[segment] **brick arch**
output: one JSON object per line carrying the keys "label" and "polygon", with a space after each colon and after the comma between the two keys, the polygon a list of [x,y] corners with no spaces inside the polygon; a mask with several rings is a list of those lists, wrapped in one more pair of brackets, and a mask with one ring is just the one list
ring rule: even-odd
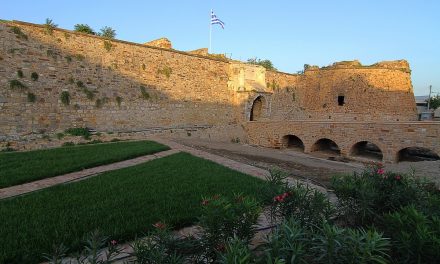
{"label": "brick arch", "polygon": [[281,137],[281,147],[284,148],[293,148],[301,151],[304,152],[305,148],[305,146],[304,142],[300,137],[293,133],[289,133]]}
{"label": "brick arch", "polygon": [[319,151],[329,151],[337,153],[337,154],[341,154],[341,150],[342,150],[339,144],[334,140],[328,137],[321,137],[313,143],[310,147],[310,152]]}
{"label": "brick arch", "polygon": [[[383,145],[372,140],[366,140],[362,139],[364,140],[358,140],[351,144],[351,146],[348,153],[347,153],[349,157],[356,158],[361,158],[368,159],[377,160],[381,161],[384,160],[385,152],[383,152],[387,150],[386,146]],[[374,148],[378,148],[375,151]],[[362,153],[362,152],[366,152],[367,153]],[[372,144],[372,146],[370,145],[368,144]]]}
{"label": "brick arch", "polygon": [[436,160],[440,160],[440,150],[436,150],[435,148],[430,148],[422,146],[412,145],[408,144],[403,147],[402,146],[396,149],[396,151],[394,157],[394,162],[397,162],[404,161],[403,156],[402,158],[403,153],[405,150],[414,149],[418,149],[423,150],[430,153],[434,158]]}

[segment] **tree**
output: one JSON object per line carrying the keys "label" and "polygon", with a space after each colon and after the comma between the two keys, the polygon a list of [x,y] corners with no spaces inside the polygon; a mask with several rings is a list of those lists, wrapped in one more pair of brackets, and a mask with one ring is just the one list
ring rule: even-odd
{"label": "tree", "polygon": [[46,18],[46,21],[44,25],[46,32],[50,35],[54,34],[53,33],[53,31],[57,26],[58,28],[58,25],[54,23],[52,19]]}
{"label": "tree", "polygon": [[[440,107],[440,94],[436,94],[438,95],[431,97],[429,102],[430,108],[435,110],[436,109]],[[428,100],[425,101],[428,102]]]}
{"label": "tree", "polygon": [[74,27],[74,31],[79,32],[85,33],[87,34],[96,35],[96,33],[89,25],[85,24],[76,24]]}
{"label": "tree", "polygon": [[104,27],[99,31],[101,31],[98,35],[102,36],[102,37],[110,39],[114,39],[116,37],[116,33],[115,30],[110,27],[106,26]]}
{"label": "tree", "polygon": [[255,58],[248,59],[247,62],[249,64],[258,65],[262,66],[268,70],[276,70],[274,71],[278,70],[276,69],[271,61],[267,59],[266,60],[262,60],[255,57]]}

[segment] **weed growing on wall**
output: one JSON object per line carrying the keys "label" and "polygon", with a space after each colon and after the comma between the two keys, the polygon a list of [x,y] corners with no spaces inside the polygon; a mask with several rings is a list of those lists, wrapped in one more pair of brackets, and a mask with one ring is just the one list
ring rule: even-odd
{"label": "weed growing on wall", "polygon": [[39,77],[38,73],[34,72],[31,73],[31,78],[33,81],[37,81]]}
{"label": "weed growing on wall", "polygon": [[123,98],[119,96],[115,96],[117,97],[115,99],[118,105],[118,107],[120,107],[123,100]]}
{"label": "weed growing on wall", "polygon": [[28,36],[24,33],[23,33],[19,27],[15,26],[14,25],[11,29],[11,30],[17,37],[17,38],[21,39],[28,40]]}
{"label": "weed growing on wall", "polygon": [[13,90],[16,90],[23,91],[28,89],[28,87],[19,81],[14,79],[14,80],[9,81],[10,88]]}
{"label": "weed growing on wall", "polygon": [[92,91],[85,87],[83,87],[82,90],[82,92],[86,95],[87,99],[92,100],[93,100],[95,95],[94,94]]}
{"label": "weed growing on wall", "polygon": [[19,78],[23,78],[24,76],[24,74],[22,70],[17,70],[17,75]]}
{"label": "weed growing on wall", "polygon": [[66,61],[69,63],[73,62],[72,61],[72,57],[70,56],[65,56]]}
{"label": "weed growing on wall", "polygon": [[109,52],[109,50],[110,52],[113,46],[111,42],[106,40],[106,41],[103,42],[105,50]]}
{"label": "weed growing on wall", "polygon": [[168,79],[172,73],[172,69],[168,66],[164,66],[163,68],[157,70],[157,73],[165,75]]}
{"label": "weed growing on wall", "polygon": [[31,103],[34,103],[36,100],[36,95],[34,93],[28,92],[27,95],[27,101]]}
{"label": "weed growing on wall", "polygon": [[68,91],[63,91],[60,96],[60,99],[61,101],[65,106],[70,105],[70,95]]}
{"label": "weed growing on wall", "polygon": [[102,108],[102,106],[108,102],[108,98],[106,97],[102,97],[104,98],[97,99],[95,102],[95,106],[98,108]]}
{"label": "weed growing on wall", "polygon": [[141,92],[142,98],[146,100],[150,99],[150,94],[147,92],[145,87],[144,86],[140,86],[140,90]]}
{"label": "weed growing on wall", "polygon": [[53,35],[53,32],[54,30],[58,25],[53,22],[52,19],[46,18],[46,21],[44,25],[45,31],[45,33],[49,35]]}
{"label": "weed growing on wall", "polygon": [[85,56],[80,54],[77,54],[75,55],[74,56],[77,61],[83,61],[85,58]]}

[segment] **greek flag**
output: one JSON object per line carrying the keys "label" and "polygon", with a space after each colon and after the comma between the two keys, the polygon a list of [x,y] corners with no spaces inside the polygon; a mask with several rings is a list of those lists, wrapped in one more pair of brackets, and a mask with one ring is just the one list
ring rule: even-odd
{"label": "greek flag", "polygon": [[217,17],[214,13],[212,9],[211,12],[211,25],[215,24],[219,24],[224,30],[224,24],[225,26],[224,22],[223,22],[219,19]]}

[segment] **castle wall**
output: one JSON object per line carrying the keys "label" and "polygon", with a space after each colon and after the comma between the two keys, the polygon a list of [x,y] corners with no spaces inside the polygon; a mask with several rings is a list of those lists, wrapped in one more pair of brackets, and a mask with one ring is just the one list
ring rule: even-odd
{"label": "castle wall", "polygon": [[[271,120],[325,120],[348,121],[417,121],[417,113],[410,76],[409,65],[404,60],[387,64],[369,66],[347,65],[337,65],[326,68],[315,68],[306,70],[304,74],[292,75],[269,71],[266,75],[267,85],[273,90]],[[344,105],[338,105],[338,96],[344,96]]]}
{"label": "castle wall", "polygon": [[[81,127],[86,126],[106,131],[133,131],[156,127],[168,128],[190,126],[236,125],[239,121],[235,113],[237,108],[233,91],[228,90],[228,62],[179,52],[118,41],[107,41],[103,38],[62,30],[54,30],[52,35],[46,33],[43,27],[25,23],[15,23],[28,38],[24,39],[12,31],[12,25],[0,24],[0,135],[20,135],[32,132],[45,131],[50,132],[76,126]],[[18,80],[27,87],[22,89],[10,89],[11,80]],[[64,105],[61,100],[61,92],[68,92],[70,96],[70,105]],[[36,95],[36,102],[27,102],[27,93]],[[38,81],[31,80],[32,71],[38,73]],[[23,71],[24,78],[17,77],[17,70]]]}
{"label": "castle wall", "polygon": [[[251,143],[274,147],[278,147],[280,132],[289,133],[289,128],[305,137],[308,132],[312,136],[309,143],[316,137],[334,134],[347,144],[359,137],[370,137],[386,145],[395,144],[394,137],[399,137],[396,142],[404,141],[403,135],[432,147],[438,148],[423,138],[423,133],[400,133],[406,125],[389,126],[390,122],[406,122],[416,120],[417,116],[408,63],[404,61],[384,62],[365,67],[356,62],[341,62],[325,68],[307,67],[303,74],[290,74],[266,70],[261,67],[207,55],[187,53],[170,49],[171,44],[164,48],[113,40],[60,29],[55,29],[50,35],[43,26],[20,22],[0,23],[0,141],[19,140],[25,138],[33,138],[34,133],[55,133],[71,127],[90,127],[102,131],[112,131],[147,135],[160,133],[172,136],[188,136],[227,141],[247,140]],[[249,122],[254,101],[262,96],[258,123]],[[11,83],[19,81],[24,87],[11,87]],[[68,94],[69,104],[62,100],[62,94]],[[38,80],[32,80],[32,73],[38,74]],[[344,97],[342,106],[338,100],[339,95]],[[438,125],[433,132],[438,138]],[[391,149],[386,159],[392,159]],[[24,74],[18,77],[19,70]],[[34,94],[35,101],[30,100]]]}

